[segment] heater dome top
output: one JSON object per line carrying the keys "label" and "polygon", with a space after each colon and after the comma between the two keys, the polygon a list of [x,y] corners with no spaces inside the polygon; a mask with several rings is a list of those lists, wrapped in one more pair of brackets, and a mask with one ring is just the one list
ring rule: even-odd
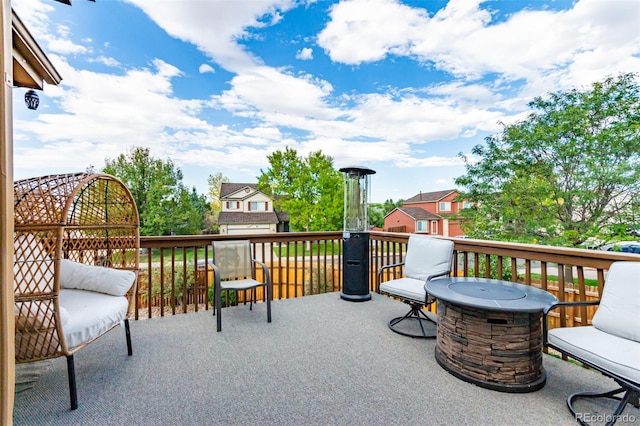
{"label": "heater dome top", "polygon": [[359,175],[366,175],[373,174],[377,173],[373,170],[362,166],[347,166],[349,167],[344,167],[338,170],[340,171],[340,172]]}

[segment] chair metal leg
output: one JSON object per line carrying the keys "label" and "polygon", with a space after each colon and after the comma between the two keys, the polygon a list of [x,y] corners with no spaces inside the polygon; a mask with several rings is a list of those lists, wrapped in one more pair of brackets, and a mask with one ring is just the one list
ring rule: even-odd
{"label": "chair metal leg", "polygon": [[127,345],[127,350],[128,356],[132,356],[132,345],[131,340],[130,327],[128,318],[125,318],[124,323],[125,329],[125,333]]}
{"label": "chair metal leg", "polygon": [[[637,408],[640,408],[640,392],[635,390],[623,387],[621,387],[610,391],[602,393],[588,392],[581,392],[570,395],[567,400],[567,405],[570,411],[577,422],[583,426],[589,426],[576,411],[573,405],[576,400],[590,398],[607,398],[620,401],[613,413],[607,417],[608,419],[606,426],[614,425],[627,404],[631,404]],[[625,392],[623,396],[617,396],[617,394],[621,393]]]}
{"label": "chair metal leg", "polygon": [[77,393],[75,374],[74,358],[73,355],[67,355],[66,358],[67,361],[68,377],[70,396],[70,409],[74,410],[78,408]]}
{"label": "chair metal leg", "polygon": [[[424,326],[424,321],[434,324],[437,324],[425,314],[422,309],[422,305],[418,305],[410,304],[411,308],[407,314],[401,317],[396,317],[389,321],[389,328],[396,333],[407,336],[417,338],[436,338],[436,333],[427,333]],[[403,331],[396,327],[399,324],[404,321],[417,321],[421,332],[418,334],[411,333]]]}
{"label": "chair metal leg", "polygon": [[217,332],[221,332],[221,310],[222,306],[221,299],[221,290],[219,286],[216,286],[214,293],[215,301],[214,316],[217,310],[216,322],[217,320]]}
{"label": "chair metal leg", "polygon": [[268,323],[271,323],[272,321],[271,310],[271,303],[272,295],[270,294],[270,290],[271,289],[267,288],[267,301],[266,299],[267,307],[267,311]]}

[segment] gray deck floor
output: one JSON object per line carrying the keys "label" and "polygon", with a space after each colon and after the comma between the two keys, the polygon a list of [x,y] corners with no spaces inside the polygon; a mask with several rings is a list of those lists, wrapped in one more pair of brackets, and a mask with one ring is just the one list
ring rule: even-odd
{"label": "gray deck floor", "polygon": [[[75,355],[80,407],[72,412],[69,408],[65,358],[55,359],[33,387],[16,395],[14,421],[16,425],[249,425],[418,425],[577,425],[564,404],[568,395],[579,390],[610,390],[615,384],[604,376],[550,356],[543,356],[548,384],[537,392],[517,394],[492,391],[459,380],[441,368],[434,358],[435,340],[414,339],[391,332],[387,326],[388,319],[407,312],[407,305],[376,294],[371,301],[359,303],[342,301],[336,293],[273,302],[273,323],[266,323],[266,305],[260,303],[251,311],[245,306],[223,309],[223,332],[217,333],[211,311],[131,322],[134,355],[127,358],[124,333],[119,327]],[[624,411],[640,422],[638,409]]]}

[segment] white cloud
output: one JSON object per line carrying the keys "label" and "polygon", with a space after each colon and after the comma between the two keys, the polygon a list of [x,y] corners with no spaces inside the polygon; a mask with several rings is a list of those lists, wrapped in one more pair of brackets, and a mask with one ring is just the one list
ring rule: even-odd
{"label": "white cloud", "polygon": [[[18,120],[15,124],[15,164],[18,169],[55,164],[75,170],[88,162],[97,166],[133,146],[150,146],[155,156],[172,158],[182,166],[210,167],[230,175],[235,171],[256,175],[270,153],[289,145],[303,154],[319,150],[335,158],[336,165],[366,164],[402,168],[402,172],[461,167],[461,159],[426,148],[435,141],[470,142],[501,130],[498,121],[509,123],[526,116],[526,104],[535,96],[588,84],[621,71],[640,71],[640,35],[637,24],[640,2],[581,0],[565,11],[523,9],[497,22],[491,12],[492,3],[478,0],[450,0],[442,10],[431,10],[434,2],[418,2],[415,8],[393,0],[344,0],[331,7],[324,29],[304,43],[316,43],[336,65],[355,69],[401,58],[424,66],[425,82],[418,88],[397,78],[396,86],[365,92],[348,89],[330,73],[312,72],[313,62],[270,66],[268,57],[260,57],[246,48],[248,38],[262,36],[258,30],[286,22],[288,10],[300,6],[292,0],[252,1],[168,1],[126,0],[144,12],[171,36],[194,45],[210,59],[199,65],[199,73],[211,73],[209,80],[229,73],[224,90],[200,94],[207,99],[182,99],[174,93],[175,82],[189,77],[167,55],[163,60],[151,58],[145,68],[133,68],[113,57],[99,56],[90,60],[118,68],[110,74],[77,69],[62,58],[50,55],[64,79],[61,87],[47,87],[45,96],[60,107],[62,113],[50,113],[45,104],[32,120]],[[11,2],[36,38],[46,46],[47,52],[63,54],[91,54],[92,39],[75,42],[69,26],[53,26],[47,17],[53,6],[41,0],[15,0]],[[315,58],[312,47],[297,50],[295,57],[304,62]],[[209,119],[208,111],[220,112],[224,119]],[[438,71],[440,80],[429,79],[432,70]]]}
{"label": "white cloud", "polygon": [[16,13],[25,24],[38,43],[44,46],[47,52],[63,54],[83,54],[91,52],[89,47],[75,43],[70,38],[69,27],[62,25],[54,26],[49,20],[48,16],[54,9],[48,2],[44,2],[40,0],[13,0],[11,6],[15,9]]}
{"label": "white cloud", "polygon": [[125,0],[140,8],[161,27],[171,35],[181,40],[192,43],[208,55],[218,64],[228,70],[235,72],[239,72],[247,67],[251,68],[257,64],[261,64],[261,60],[245,50],[237,41],[248,35],[245,28],[252,27],[257,28],[262,27],[268,22],[275,25],[280,19],[280,14],[295,6],[295,2],[291,0],[253,1],[204,1],[182,2],[138,0]]}
{"label": "white cloud", "polygon": [[296,53],[296,59],[305,60],[309,60],[313,59],[313,49],[309,48],[303,48]]}
{"label": "white cloud", "polygon": [[[36,157],[48,162],[50,157],[46,147],[66,147],[61,152],[81,152],[86,164],[87,160],[96,165],[104,165],[105,153],[113,157],[133,146],[152,146],[155,153],[160,156],[169,151],[171,144],[189,143],[210,137],[216,133],[213,127],[196,116],[201,107],[199,101],[177,99],[173,95],[171,80],[182,75],[178,69],[160,60],[153,61],[152,68],[128,70],[124,75],[114,75],[75,69],[61,58],[51,57],[56,67],[65,78],[59,87],[47,87],[47,93],[63,112],[56,114],[41,113],[36,119],[28,122],[16,121],[15,128],[17,133],[26,132],[33,134],[38,141],[44,144],[44,151],[39,147],[34,149],[17,146],[15,152],[15,165],[21,167],[35,167]],[[56,164],[75,169],[77,157],[73,154],[57,158]],[[22,135],[21,140],[29,139]]]}
{"label": "white cloud", "polygon": [[[452,0],[432,17],[428,17],[423,9],[409,7],[392,0],[350,0],[335,4],[330,13],[331,20],[318,36],[318,42],[334,61],[350,64],[378,61],[390,55],[408,56],[464,79],[476,79],[491,73],[501,74],[510,80],[525,79],[533,81],[540,80],[543,75],[555,75],[549,82],[562,87],[568,87],[583,79],[580,75],[589,74],[590,69],[598,70],[595,74],[602,78],[601,71],[615,72],[640,70],[640,58],[630,58],[632,52],[638,52],[638,19],[640,4],[632,1],[617,1],[583,0],[567,11],[537,11],[525,9],[510,16],[505,22],[495,23],[488,11],[480,8],[481,0]],[[561,70],[579,60],[583,66],[568,75],[563,75]],[[580,59],[586,55],[599,58],[590,63]],[[623,64],[615,60],[618,55],[627,59]]]}
{"label": "white cloud", "polygon": [[207,64],[201,64],[199,68],[199,72],[203,74],[204,73],[215,73],[215,70],[211,65]]}
{"label": "white cloud", "polygon": [[328,82],[310,77],[298,78],[270,67],[255,67],[249,72],[245,72],[237,75],[230,82],[232,89],[224,92],[219,96],[214,96],[214,101],[220,106],[246,114],[262,116],[269,114],[276,117],[280,114],[288,114],[300,117],[311,116],[318,118],[335,118],[339,113],[328,108],[323,99],[331,94],[332,87]]}
{"label": "white cloud", "polygon": [[101,56],[99,56],[95,58],[91,58],[87,61],[91,62],[100,63],[110,67],[118,67],[120,66],[120,62],[116,60],[116,59],[112,57],[108,57],[100,55]]}

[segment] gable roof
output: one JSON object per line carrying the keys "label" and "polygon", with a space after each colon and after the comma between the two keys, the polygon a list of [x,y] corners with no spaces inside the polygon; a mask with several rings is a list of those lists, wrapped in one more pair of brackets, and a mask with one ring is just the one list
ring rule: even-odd
{"label": "gable roof", "polygon": [[257,184],[253,183],[230,183],[222,182],[220,190],[220,197],[221,199],[237,192],[245,188],[250,188],[258,191]]}
{"label": "gable roof", "polygon": [[400,211],[415,220],[423,220],[440,219],[441,216],[428,212],[421,208],[417,207],[397,207],[385,216],[385,218],[390,215],[397,210]]}
{"label": "gable roof", "polygon": [[453,193],[458,192],[454,189],[445,190],[432,192],[422,193],[422,192],[404,201],[404,203],[408,203],[431,202],[436,202],[440,200]]}
{"label": "gable roof", "polygon": [[279,223],[278,217],[275,212],[253,212],[249,213],[241,212],[227,212],[223,211],[219,213],[218,222],[220,224],[237,224],[248,223],[252,224],[261,223],[275,224]]}

